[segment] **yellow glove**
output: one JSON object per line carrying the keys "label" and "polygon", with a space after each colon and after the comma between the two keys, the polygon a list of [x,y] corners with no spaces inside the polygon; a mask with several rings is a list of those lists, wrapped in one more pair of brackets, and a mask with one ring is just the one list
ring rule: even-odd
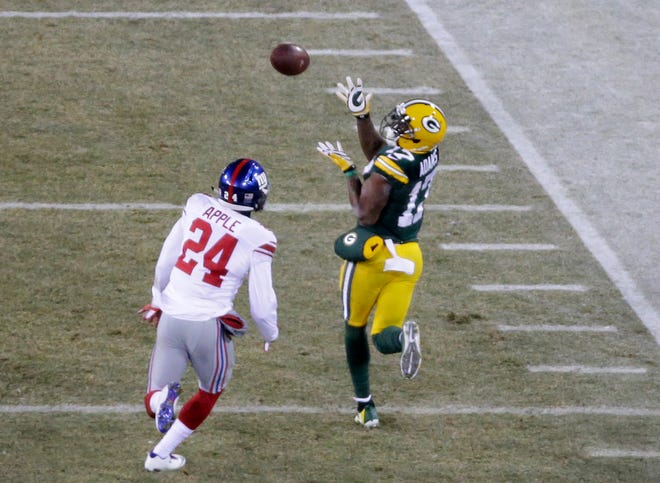
{"label": "yellow glove", "polygon": [[345,153],[339,141],[337,141],[336,149],[331,142],[319,142],[316,149],[322,154],[332,160],[348,177],[356,174],[356,167],[349,155]]}
{"label": "yellow glove", "polygon": [[351,77],[346,77],[346,87],[341,83],[337,84],[336,94],[346,105],[353,116],[360,118],[366,117],[370,111],[370,104],[372,96],[372,93],[365,93],[362,83],[362,81],[359,77],[354,85]]}

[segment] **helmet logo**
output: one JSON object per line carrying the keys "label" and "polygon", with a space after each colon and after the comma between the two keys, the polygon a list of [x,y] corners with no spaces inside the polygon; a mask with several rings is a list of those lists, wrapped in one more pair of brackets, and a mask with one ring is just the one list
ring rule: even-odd
{"label": "helmet logo", "polygon": [[436,133],[440,132],[442,127],[440,122],[433,116],[427,116],[422,119],[422,124],[424,128],[428,131],[432,133]]}
{"label": "helmet logo", "polygon": [[354,244],[356,242],[357,238],[357,233],[353,232],[349,232],[344,236],[343,240],[345,245],[350,246]]}
{"label": "helmet logo", "polygon": [[255,174],[255,178],[258,184],[260,190],[265,191],[267,191],[268,183],[268,181],[267,176],[265,172]]}

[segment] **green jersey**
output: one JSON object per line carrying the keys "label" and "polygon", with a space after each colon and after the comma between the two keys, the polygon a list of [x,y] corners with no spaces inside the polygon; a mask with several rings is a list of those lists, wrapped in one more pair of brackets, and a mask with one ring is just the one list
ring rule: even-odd
{"label": "green jersey", "polygon": [[438,147],[425,154],[416,154],[397,146],[388,146],[382,149],[366,167],[363,174],[366,180],[372,173],[378,173],[386,177],[391,186],[391,190],[389,200],[383,209],[377,222],[368,228],[384,238],[391,238],[397,241],[404,242],[417,241],[417,237],[423,221],[424,201],[428,197],[432,180],[437,170],[438,160]]}

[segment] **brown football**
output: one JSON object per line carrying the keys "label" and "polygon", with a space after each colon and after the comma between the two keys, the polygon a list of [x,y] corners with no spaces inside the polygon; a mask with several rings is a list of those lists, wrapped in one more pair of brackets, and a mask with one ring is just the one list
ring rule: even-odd
{"label": "brown football", "polygon": [[292,43],[281,43],[272,50],[270,57],[270,61],[273,67],[279,72],[285,75],[290,76],[298,75],[304,72],[308,67],[310,63],[310,57],[307,51],[299,45]]}

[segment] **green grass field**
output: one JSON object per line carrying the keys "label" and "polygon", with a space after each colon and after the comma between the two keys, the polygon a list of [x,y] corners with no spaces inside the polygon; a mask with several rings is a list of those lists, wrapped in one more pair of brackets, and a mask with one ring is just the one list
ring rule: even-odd
{"label": "green grass field", "polygon": [[[344,355],[337,277],[340,262],[331,249],[334,238],[353,223],[350,210],[322,211],[268,210],[258,216],[279,238],[274,273],[280,308],[281,337],[265,355],[255,328],[238,343],[234,377],[211,418],[177,450],[189,459],[184,472],[151,476],[143,470],[144,457],[159,435],[141,408],[154,330],[140,322],[135,311],[149,301],[153,270],[162,242],[179,210],[0,209],[0,411],[0,464],[3,481],[357,481],[551,481],[638,482],[659,480],[660,461],[657,457],[594,457],[594,450],[624,448],[657,454],[660,419],[659,353],[657,345],[575,233],[403,2],[296,1],[160,2],[0,1],[0,11],[67,11],[378,12],[374,19],[251,18],[181,19],[0,18],[0,149],[0,203],[166,203],[180,206],[192,192],[208,191],[227,162],[246,156],[262,161],[273,183],[270,205],[347,203],[343,177],[315,151],[317,141],[338,139],[362,164],[353,121],[330,90],[347,75],[362,77],[367,88],[433,87],[442,93],[429,97],[442,106],[452,128],[440,150],[445,165],[496,165],[497,172],[445,171],[436,176],[421,238],[426,266],[409,315],[421,324],[424,360],[419,377],[410,382],[400,377],[397,357],[372,353],[372,386],[382,425],[370,433],[352,423],[353,400]],[[292,79],[279,74],[268,63],[269,50],[280,41],[295,41],[310,49],[411,49],[413,56],[314,56],[308,72]],[[488,252],[443,250],[441,243],[544,243],[557,245],[557,250]],[[485,284],[580,284],[586,291],[479,292],[471,286]],[[499,325],[607,326],[616,332],[504,332]],[[567,365],[639,369],[631,374],[531,372],[530,367]],[[371,107],[376,120],[407,95],[376,94]],[[455,206],[501,205],[527,207],[519,211],[466,211]],[[190,373],[183,382],[184,396],[193,394],[196,383]],[[244,289],[236,308],[248,315]]]}

